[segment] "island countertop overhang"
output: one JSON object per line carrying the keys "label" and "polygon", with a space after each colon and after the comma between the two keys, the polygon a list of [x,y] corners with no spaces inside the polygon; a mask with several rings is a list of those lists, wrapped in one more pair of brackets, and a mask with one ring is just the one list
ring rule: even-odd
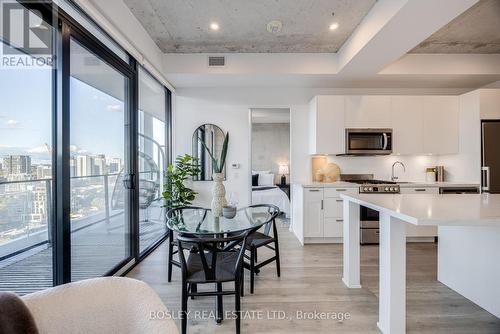
{"label": "island countertop overhang", "polygon": [[406,194],[340,194],[341,198],[389,215],[411,224],[425,226],[500,226],[500,194],[452,194],[448,195]]}

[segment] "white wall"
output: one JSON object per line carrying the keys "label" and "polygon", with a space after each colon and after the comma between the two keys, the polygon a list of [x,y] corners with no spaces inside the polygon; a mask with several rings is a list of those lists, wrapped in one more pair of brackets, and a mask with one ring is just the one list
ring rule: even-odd
{"label": "white wall", "polygon": [[270,170],[275,176],[274,182],[276,183],[280,182],[279,165],[289,165],[290,161],[290,123],[252,123],[252,165],[252,170]]}

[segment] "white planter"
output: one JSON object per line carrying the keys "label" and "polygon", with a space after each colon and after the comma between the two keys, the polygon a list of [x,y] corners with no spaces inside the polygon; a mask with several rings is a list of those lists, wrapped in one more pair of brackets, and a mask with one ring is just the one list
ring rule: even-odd
{"label": "white planter", "polygon": [[227,201],[225,197],[226,193],[225,188],[223,183],[224,177],[224,173],[214,173],[213,176],[214,183],[213,188],[213,199],[211,205],[212,212],[215,217],[222,217],[222,208],[227,205]]}

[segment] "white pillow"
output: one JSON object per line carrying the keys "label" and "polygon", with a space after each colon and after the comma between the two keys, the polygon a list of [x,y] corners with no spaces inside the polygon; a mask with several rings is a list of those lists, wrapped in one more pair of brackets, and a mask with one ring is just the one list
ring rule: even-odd
{"label": "white pillow", "polygon": [[273,174],[267,173],[269,174],[259,174],[258,183],[259,186],[273,186],[274,184],[274,174]]}
{"label": "white pillow", "polygon": [[260,171],[256,170],[252,170],[252,173],[253,175],[258,174],[269,174],[272,172],[269,170],[264,170]]}

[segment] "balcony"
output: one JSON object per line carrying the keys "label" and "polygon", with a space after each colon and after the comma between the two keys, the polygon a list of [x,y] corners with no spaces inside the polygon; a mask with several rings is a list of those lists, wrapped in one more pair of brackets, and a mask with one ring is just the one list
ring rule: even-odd
{"label": "balcony", "polygon": [[[52,179],[20,180],[0,183],[0,291],[12,291],[22,294],[33,292],[52,286],[52,246],[50,228],[52,188]],[[123,192],[119,191],[121,183],[120,174],[113,174],[77,177],[71,177],[71,247],[72,281],[104,275],[131,252],[128,248],[129,232],[123,204]],[[166,232],[163,203],[157,194],[148,206],[141,206],[140,213],[139,241],[142,249],[160,239]]]}

